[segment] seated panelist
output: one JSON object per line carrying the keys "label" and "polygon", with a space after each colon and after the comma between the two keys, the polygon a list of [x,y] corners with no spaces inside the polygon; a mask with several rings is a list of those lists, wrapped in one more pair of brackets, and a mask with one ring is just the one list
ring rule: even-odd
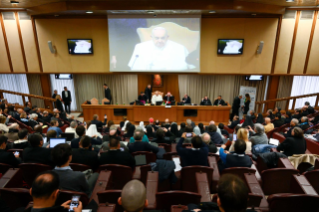
{"label": "seated panelist", "polygon": [[221,106],[225,105],[225,101],[223,100],[221,95],[218,95],[217,99],[215,100],[213,105],[216,106]]}
{"label": "seated panelist", "polygon": [[210,105],[211,107],[212,104],[210,100],[206,95],[201,101],[200,105]]}
{"label": "seated panelist", "polygon": [[140,96],[139,94],[138,99],[141,103],[145,104],[146,102],[147,97],[146,96],[144,92],[140,92]]}
{"label": "seated panelist", "polygon": [[154,95],[152,97],[151,103],[155,105],[156,105],[156,102],[160,102],[163,101],[163,97],[160,95],[158,91],[156,91]]}
{"label": "seated panelist", "polygon": [[191,98],[187,95],[189,94],[185,94],[183,98],[182,99],[182,103],[185,104],[191,104]]}
{"label": "seated panelist", "polygon": [[174,97],[170,92],[166,92],[168,93],[164,96],[164,100],[166,104],[170,104],[173,100],[174,102]]}

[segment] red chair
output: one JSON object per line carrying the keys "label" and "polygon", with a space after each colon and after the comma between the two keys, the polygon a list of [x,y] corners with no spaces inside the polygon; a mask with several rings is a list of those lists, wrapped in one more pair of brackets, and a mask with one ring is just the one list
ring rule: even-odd
{"label": "red chair", "polygon": [[316,169],[314,170],[319,169],[319,158],[317,158],[315,162],[314,169]]}
{"label": "red chair", "polygon": [[163,159],[168,160],[174,160],[172,159],[173,157],[174,156],[179,156],[177,152],[167,152],[163,154]]}
{"label": "red chair", "polygon": [[124,210],[122,206],[118,204],[118,198],[122,196],[121,195],[122,190],[105,190],[107,191],[102,191],[97,193],[98,199],[100,204],[103,203],[108,203],[115,204],[115,212],[123,212]]}
{"label": "red chair", "polygon": [[14,168],[12,166],[7,164],[1,163],[0,164],[0,173],[4,175],[10,168]]}
{"label": "red chair", "polygon": [[82,172],[87,170],[89,169],[93,169],[89,166],[84,164],[75,163],[71,163],[69,164],[73,171],[78,171]]}
{"label": "red chair", "polygon": [[292,176],[295,174],[298,174],[298,170],[294,169],[280,168],[276,168],[272,169],[266,170],[261,173],[262,181],[262,188],[264,192],[265,195],[268,195],[282,193],[290,193],[290,188]]}
{"label": "red chair", "polygon": [[311,171],[304,173],[304,175],[315,190],[319,195],[319,170],[314,170],[312,171]]}
{"label": "red chair", "polygon": [[138,155],[145,155],[147,165],[148,164],[154,162],[156,162],[156,155],[154,153],[145,151],[136,151],[138,152],[133,152],[132,155],[134,157]]}
{"label": "red chair", "polygon": [[89,203],[89,199],[87,195],[85,193],[81,192],[66,190],[60,190],[59,195],[57,199],[55,204],[57,205],[61,205],[65,202],[72,199],[72,196],[76,195],[80,196],[80,201],[82,202],[83,208]]}
{"label": "red chair", "polygon": [[[188,205],[189,203],[198,204],[199,204],[202,196],[196,193],[183,191],[167,191],[165,192],[160,192],[156,194],[156,205],[157,205],[156,209],[159,210],[163,210],[170,211],[171,206],[174,205]],[[195,182],[190,182],[193,183]]]}
{"label": "red chair", "polygon": [[225,124],[224,128],[229,134],[233,134],[234,130],[235,129],[231,129],[226,125]]}
{"label": "red chair", "polygon": [[274,212],[280,212],[287,211],[292,212],[309,211],[315,212],[319,210],[319,196],[310,195],[302,194],[274,194],[269,196],[267,200],[269,204],[269,211]]}
{"label": "red chair", "polygon": [[286,130],[284,129],[290,126],[290,123],[287,123],[283,125],[278,128],[277,132],[282,132]]}
{"label": "red chair", "polygon": [[23,207],[24,208],[28,205],[31,200],[32,202],[32,197],[31,197],[29,189],[19,188],[1,188],[0,190],[0,194],[2,199],[7,205],[7,206],[11,208],[12,211],[14,211],[19,208]]}
{"label": "red chair", "polygon": [[125,184],[131,180],[132,180],[133,174],[131,167],[120,165],[110,164],[106,164],[108,165],[103,165],[99,166],[98,170],[100,171],[103,170],[107,170],[112,171],[112,175],[111,184],[110,184],[112,189],[119,189],[121,190],[125,185]]}
{"label": "red chair", "polygon": [[311,139],[305,138],[307,145],[307,149],[313,154],[319,154],[319,143]]}
{"label": "red chair", "polygon": [[11,168],[4,174],[2,174],[2,176],[0,180],[0,188],[21,188],[23,183],[22,173],[21,169],[17,168]]}
{"label": "red chair", "polygon": [[27,182],[27,184],[31,187],[34,180],[39,173],[46,171],[52,170],[52,167],[48,165],[37,163],[23,163],[19,165],[19,166],[22,171],[23,175],[23,179]]}
{"label": "red chair", "polygon": [[245,181],[245,175],[243,174],[247,173],[254,174],[255,176],[256,171],[255,169],[243,167],[234,167],[230,168],[227,168],[222,171],[221,175],[227,174],[231,174],[235,175],[239,177],[244,181]]}
{"label": "red chair", "polygon": [[271,138],[272,138],[272,134],[277,131],[278,128],[274,128],[274,129],[268,132],[267,135],[268,139]]}
{"label": "red chair", "polygon": [[272,134],[272,138],[279,140],[280,144],[281,143],[286,139],[285,136],[277,132],[275,132]]}
{"label": "red chair", "polygon": [[188,167],[183,167],[181,171],[182,189],[183,190],[185,191],[196,192],[194,193],[198,192],[196,183],[196,173],[198,172],[207,174],[207,178],[209,183],[209,187],[211,186],[213,171],[214,173],[214,169],[210,167],[200,166],[186,166]]}
{"label": "red chair", "polygon": [[166,152],[171,152],[171,145],[170,144],[162,143],[158,143],[158,147],[163,147],[164,148]]}

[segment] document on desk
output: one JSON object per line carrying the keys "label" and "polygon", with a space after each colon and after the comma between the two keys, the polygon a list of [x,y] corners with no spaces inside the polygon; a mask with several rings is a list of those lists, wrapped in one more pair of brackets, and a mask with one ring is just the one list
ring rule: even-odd
{"label": "document on desk", "polygon": [[174,172],[177,172],[181,170],[182,168],[180,162],[181,164],[180,159],[179,157],[173,157],[173,160],[175,164],[175,168]]}

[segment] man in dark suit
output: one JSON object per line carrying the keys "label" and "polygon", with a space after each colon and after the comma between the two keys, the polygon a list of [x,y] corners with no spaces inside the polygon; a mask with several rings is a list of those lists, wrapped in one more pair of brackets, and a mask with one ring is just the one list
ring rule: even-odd
{"label": "man in dark suit", "polygon": [[305,130],[310,127],[309,124],[307,116],[303,116],[303,118],[302,116],[300,120],[301,122],[298,127],[299,127],[303,130]]}
{"label": "man in dark suit", "polygon": [[285,122],[284,123],[284,119],[281,118],[281,114],[277,113],[275,116],[275,120],[273,122],[275,129],[277,127],[281,127]]}
{"label": "man in dark suit", "polygon": [[210,100],[210,98],[209,100],[207,96],[205,96],[201,101],[200,105],[210,105],[211,107],[212,104]]}
{"label": "man in dark suit", "polygon": [[2,163],[10,165],[14,167],[18,167],[20,163],[19,159],[16,158],[19,158],[19,154],[16,155],[11,152],[7,152],[6,150],[7,142],[8,138],[2,135],[0,137],[0,163]]}
{"label": "man in dark suit", "polygon": [[218,105],[224,106],[225,105],[225,101],[223,100],[221,95],[218,95],[217,99],[215,100],[213,105],[216,106],[220,106]]}
{"label": "man in dark suit", "polygon": [[70,106],[72,101],[71,94],[71,93],[68,89],[67,91],[67,87],[64,87],[64,91],[62,93],[62,100],[64,103],[65,107],[65,111],[70,114]]}
{"label": "man in dark suit", "polygon": [[144,92],[143,91],[139,93],[141,94],[138,96],[139,103],[140,102],[144,104],[146,103],[147,98]]}
{"label": "man in dark suit", "polygon": [[174,101],[174,97],[170,92],[166,92],[168,93],[164,96],[163,100],[164,100],[166,104],[170,104]]}
{"label": "man in dark suit", "polygon": [[109,151],[101,154],[100,159],[100,165],[107,164],[117,164],[131,167],[133,171],[134,169],[135,171],[135,160],[133,156],[129,153],[120,149],[120,142],[119,140],[115,138],[111,138],[109,144]]}
{"label": "man in dark suit", "polygon": [[151,102],[152,94],[152,89],[151,84],[148,84],[146,88],[145,87],[145,92],[144,92],[146,96],[146,102],[150,103]]}
{"label": "man in dark suit", "polygon": [[186,93],[182,99],[182,103],[185,104],[191,104],[191,99]]}
{"label": "man in dark suit", "polygon": [[159,148],[150,144],[147,142],[143,142],[141,141],[143,136],[145,134],[138,131],[137,130],[134,134],[134,136],[135,142],[133,143],[128,144],[129,151],[132,153],[135,152],[139,151],[143,151],[154,152],[152,153],[157,154],[159,152]]}
{"label": "man in dark suit", "polygon": [[239,114],[240,103],[241,101],[242,95],[238,95],[240,96],[236,96],[234,99],[232,106],[232,112],[230,117],[230,121],[231,119],[232,121],[234,116],[238,116]]}
{"label": "man in dark suit", "polygon": [[107,122],[107,117],[105,114],[104,119],[104,123],[98,120],[99,116],[97,114],[93,115],[93,121],[92,119],[91,124],[95,124],[98,130],[98,128],[103,128],[104,124],[105,126]]}
{"label": "man in dark suit", "polygon": [[299,122],[298,119],[293,118],[290,123],[290,128],[286,133],[285,131],[284,135],[286,138],[291,137],[292,137],[292,133],[291,135],[293,129],[297,126]]}
{"label": "man in dark suit", "polygon": [[54,89],[54,92],[52,96],[53,99],[55,99],[57,94],[58,94],[56,89],[55,91]]}
{"label": "man in dark suit", "polygon": [[109,89],[107,84],[105,82],[103,86],[104,87],[105,97],[105,98],[109,100],[110,101],[106,104],[110,104],[112,99],[111,93],[110,89]]}
{"label": "man in dark suit", "polygon": [[313,107],[309,105],[311,104],[307,101],[305,103],[305,107],[306,107],[309,114],[313,114],[315,111]]}
{"label": "man in dark suit", "polygon": [[240,123],[239,118],[236,114],[233,118],[232,122],[231,122],[229,126],[228,124],[228,128],[233,129]]}
{"label": "man in dark suit", "polygon": [[51,149],[47,148],[43,148],[43,139],[41,135],[39,134],[33,134],[29,136],[29,140],[31,147],[28,147],[24,149],[23,154],[23,161],[26,163],[38,163],[54,166],[54,164],[51,158]]}
{"label": "man in dark suit", "polygon": [[30,102],[26,102],[24,110],[26,113],[30,113],[32,107]]}
{"label": "man in dark suit", "polygon": [[[71,142],[71,147],[72,149],[77,148],[79,148],[79,143],[82,137],[85,136],[85,131],[86,131],[83,125],[79,125],[76,129],[76,132],[79,137],[80,138],[74,138]],[[102,144],[102,140],[101,139],[97,137],[98,138],[91,138],[91,144],[94,145],[100,145]]]}
{"label": "man in dark suit", "polygon": [[80,141],[79,144],[79,148],[77,149],[73,149],[72,152],[72,162],[75,163],[84,164],[90,166],[94,171],[98,167],[99,161],[98,157],[96,152],[94,151],[89,150],[89,149],[91,146],[91,138],[88,136],[83,136]]}

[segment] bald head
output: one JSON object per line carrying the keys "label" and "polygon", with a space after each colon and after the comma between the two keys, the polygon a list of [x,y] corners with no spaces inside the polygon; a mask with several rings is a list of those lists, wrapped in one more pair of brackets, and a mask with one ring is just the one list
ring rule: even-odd
{"label": "bald head", "polygon": [[20,108],[16,110],[18,111],[17,112],[20,114],[24,113],[22,112],[24,111]]}
{"label": "bald head", "polygon": [[145,206],[147,206],[148,203],[146,199],[146,191],[145,187],[143,183],[137,180],[132,180],[125,185],[122,191],[121,197],[119,200],[119,202],[122,206],[126,212],[133,212],[142,211]]}
{"label": "bald head", "polygon": [[202,136],[202,141],[206,144],[208,145],[211,141],[211,138],[209,134],[208,133],[204,133]]}
{"label": "bald head", "polygon": [[215,122],[213,120],[209,122],[209,125],[215,125]]}
{"label": "bald head", "polygon": [[268,116],[266,119],[265,117],[265,123],[268,124],[272,121],[271,120]]}

